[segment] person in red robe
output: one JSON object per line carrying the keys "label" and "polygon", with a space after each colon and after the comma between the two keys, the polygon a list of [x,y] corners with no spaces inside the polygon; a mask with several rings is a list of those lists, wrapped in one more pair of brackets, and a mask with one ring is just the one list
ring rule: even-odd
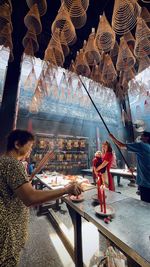
{"label": "person in red robe", "polygon": [[107,142],[107,141],[103,143],[102,148],[103,150],[102,163],[96,168],[96,172],[98,172],[105,167],[106,167],[107,179],[105,175],[105,182],[106,186],[108,185],[109,190],[114,191],[115,191],[114,181],[112,176],[110,172],[110,170],[113,160],[113,155],[112,148],[109,142]]}

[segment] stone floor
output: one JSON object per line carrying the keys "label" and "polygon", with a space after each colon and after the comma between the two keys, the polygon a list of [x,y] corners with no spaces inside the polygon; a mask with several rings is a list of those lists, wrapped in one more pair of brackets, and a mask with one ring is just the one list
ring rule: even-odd
{"label": "stone floor", "polygon": [[[54,229],[48,220],[46,216],[36,216],[36,210],[32,208],[30,214],[31,212],[29,227],[29,237],[25,247],[22,253],[21,259],[19,267],[73,267],[75,266],[70,256],[59,238],[56,233]],[[100,254],[99,245],[100,239],[99,234],[96,228],[90,223],[83,221],[83,255],[85,266],[88,267],[97,266],[97,261],[98,259],[97,254]],[[56,213],[66,226],[67,230],[67,235],[73,244],[73,230],[72,223],[67,211],[65,204],[63,204],[60,212]],[[137,188],[128,186],[129,181],[122,178],[121,183],[124,187],[118,187],[116,184],[116,191],[128,196],[133,197],[139,199],[139,196],[136,194]]]}

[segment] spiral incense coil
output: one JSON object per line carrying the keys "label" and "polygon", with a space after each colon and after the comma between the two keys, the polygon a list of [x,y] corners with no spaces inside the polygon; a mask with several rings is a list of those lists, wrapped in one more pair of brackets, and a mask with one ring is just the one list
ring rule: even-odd
{"label": "spiral incense coil", "polygon": [[136,42],[139,42],[137,41],[142,40],[147,37],[150,37],[150,30],[144,20],[140,17],[138,17],[137,20],[136,33],[135,31]]}
{"label": "spiral incense coil", "polygon": [[[61,1],[65,3],[64,4],[69,12],[69,10],[70,10],[73,4],[73,2],[76,3],[76,6],[80,6],[81,5],[83,7],[84,11],[88,11],[87,10],[89,6],[89,0],[63,0]],[[80,14],[82,13],[78,14],[78,15],[82,15]]]}
{"label": "spiral incense coil", "polygon": [[3,45],[3,46],[7,48],[8,46],[11,52],[13,49],[13,45],[11,36],[10,35],[8,39],[8,36],[6,40],[5,38],[5,41]]}
{"label": "spiral incense coil", "polygon": [[87,16],[86,11],[82,16],[76,17],[78,16],[70,16],[72,22],[75,28],[75,29],[79,29],[83,27],[86,23],[87,19]]}
{"label": "spiral incense coil", "polygon": [[51,28],[52,32],[52,35],[55,40],[58,38],[56,37],[55,36],[56,28],[60,29],[60,32],[63,32],[65,40],[66,40],[67,44],[71,45],[75,43],[76,39],[77,39],[75,29],[73,24],[70,18],[70,16],[68,12],[64,6],[65,5],[61,5],[60,10],[59,8],[58,14],[55,19],[53,23]]}
{"label": "spiral incense coil", "polygon": [[[62,47],[63,53],[65,57],[68,55],[69,55],[70,51],[69,47],[66,41],[64,36],[64,32],[62,32],[64,31],[60,32],[59,39]],[[55,36],[56,38],[56,35]]]}
{"label": "spiral incense coil", "polygon": [[[75,28],[78,29],[82,28],[85,24],[87,19],[87,16],[86,11],[83,5],[85,3],[81,3],[84,2],[80,0],[76,0],[70,1],[65,0],[63,1],[62,1],[65,7],[70,15],[70,17]],[[88,8],[86,5],[86,9]]]}
{"label": "spiral incense coil", "polygon": [[110,50],[110,54],[111,58],[116,57],[118,55],[119,47],[118,43],[116,40],[113,48],[113,49]]}
{"label": "spiral incense coil", "polygon": [[150,66],[150,59],[147,55],[146,57],[143,57],[139,59],[139,62],[138,73],[142,72],[144,70]]}
{"label": "spiral incense coil", "polygon": [[104,83],[107,84],[113,81],[117,78],[117,74],[114,66],[110,56],[107,53],[104,57],[104,62],[103,67],[102,74],[101,78]]}
{"label": "spiral incense coil", "polygon": [[132,34],[133,33],[129,32],[123,35],[123,36],[125,40],[126,41],[128,46],[133,54],[134,54],[135,39]]}
{"label": "spiral incense coil", "polygon": [[8,23],[10,23],[10,24],[12,28],[11,19],[11,12],[9,4],[5,3],[6,4],[0,5],[0,30],[2,30],[4,26]]}
{"label": "spiral incense coil", "polygon": [[81,76],[89,77],[90,73],[90,69],[87,62],[82,49],[81,48],[79,53],[77,53],[76,59],[75,70],[78,75],[83,75]]}
{"label": "spiral incense coil", "polygon": [[130,81],[135,78],[135,70],[136,69],[132,68],[127,71],[126,72],[122,71],[120,77],[120,83],[124,88],[128,87],[128,85],[129,81]]}
{"label": "spiral incense coil", "polygon": [[137,16],[139,16],[141,11],[141,7],[138,5],[137,0],[115,0],[114,8],[113,12],[112,21],[112,27],[116,34],[121,35],[122,35],[130,31],[134,28],[136,24]]}
{"label": "spiral incense coil", "polygon": [[47,51],[53,50],[53,52],[55,56],[56,62],[58,66],[63,66],[64,60],[64,56],[60,42],[56,42],[53,38],[53,36],[50,40],[50,41],[47,48],[49,50]]}
{"label": "spiral incense coil", "polygon": [[102,74],[98,65],[93,65],[90,78],[94,81],[95,81],[99,83],[101,82],[101,76]]}
{"label": "spiral incense coil", "polygon": [[146,23],[150,22],[150,13],[146,7],[142,7],[141,16],[141,17]]}
{"label": "spiral incense coil", "polygon": [[41,33],[42,29],[42,27],[39,13],[37,4],[34,4],[30,9],[26,16],[25,15],[24,22],[25,24],[28,29],[32,27],[33,29],[34,27],[35,32],[37,35]]}
{"label": "spiral incense coil", "polygon": [[11,14],[12,12],[12,5],[11,0],[0,0],[0,6],[5,5],[5,4],[9,6],[10,12]]}
{"label": "spiral incense coil", "polygon": [[[4,47],[7,40],[9,41],[6,43],[10,43],[8,44],[12,43],[12,41],[11,34],[12,30],[9,23],[7,23],[2,29],[0,32],[0,45],[4,45]],[[8,46],[11,48],[9,45]]]}
{"label": "spiral incense coil", "polygon": [[90,66],[94,65],[95,63],[95,61],[97,65],[100,61],[100,56],[99,51],[96,45],[95,36],[95,29],[92,29],[92,33],[90,34],[85,48],[85,52],[84,53],[87,61]]}
{"label": "spiral incense coil", "polygon": [[139,41],[136,40],[134,49],[134,53],[136,57],[140,59],[142,58],[150,55],[150,38],[146,37],[145,38]]}
{"label": "spiral incense coil", "polygon": [[122,36],[124,37],[124,38],[128,45],[132,45],[134,48],[135,43],[135,39],[130,31]]}
{"label": "spiral incense coil", "polygon": [[54,52],[52,49],[48,49],[48,47],[45,51],[44,60],[49,62],[54,65],[58,65],[57,64]]}
{"label": "spiral incense coil", "polygon": [[75,63],[72,59],[69,67],[69,72],[74,72],[75,70]]}
{"label": "spiral incense coil", "polygon": [[[36,34],[34,32],[30,32],[29,29],[23,39],[23,43],[22,41],[24,48],[28,47],[27,51],[28,51],[28,55],[29,55],[33,56],[35,52],[37,52],[39,48],[39,44],[38,43]],[[28,50],[29,48],[30,46],[31,50],[31,54],[30,51]]]}
{"label": "spiral incense coil", "polygon": [[35,4],[37,4],[38,8],[38,9],[40,16],[42,16],[46,13],[47,9],[47,1],[45,0],[26,0],[28,7],[30,8]]}
{"label": "spiral incense coil", "polygon": [[137,21],[136,32],[135,34],[136,38],[134,50],[134,55],[135,53],[136,57],[141,58],[150,55],[150,30],[143,19],[139,17],[138,17]]}
{"label": "spiral incense coil", "polygon": [[128,69],[133,67],[136,61],[135,58],[129,48],[124,38],[125,37],[121,37],[120,39],[120,43],[118,56],[116,65],[116,69],[120,71],[128,71]]}
{"label": "spiral incense coil", "polygon": [[115,33],[113,29],[111,27],[104,13],[101,17],[100,15],[100,19],[96,35],[96,44],[100,52],[102,49],[104,52],[108,52],[114,47],[115,41]]}

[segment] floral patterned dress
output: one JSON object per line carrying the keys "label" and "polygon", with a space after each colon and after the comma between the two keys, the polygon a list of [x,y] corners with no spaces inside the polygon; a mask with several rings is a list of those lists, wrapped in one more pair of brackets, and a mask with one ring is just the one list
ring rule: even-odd
{"label": "floral patterned dress", "polygon": [[19,260],[20,253],[25,243],[27,236],[27,228],[29,216],[29,210],[17,196],[15,193],[16,189],[23,184],[28,182],[28,178],[27,178],[23,164],[17,160],[11,157],[5,156],[1,156],[0,159],[0,267],[12,267],[16,266]]}

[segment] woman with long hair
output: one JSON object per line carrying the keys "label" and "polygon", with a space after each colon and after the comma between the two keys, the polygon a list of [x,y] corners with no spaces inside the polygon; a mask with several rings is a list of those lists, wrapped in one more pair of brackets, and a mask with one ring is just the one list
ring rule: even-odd
{"label": "woman with long hair", "polygon": [[110,172],[110,170],[113,160],[113,153],[111,145],[108,141],[107,141],[102,144],[103,157],[102,155],[102,164],[99,165],[96,170],[97,172],[104,168],[105,166],[106,168],[105,179],[105,183],[107,187],[108,185],[109,190],[114,191],[115,191],[114,181],[112,176]]}

